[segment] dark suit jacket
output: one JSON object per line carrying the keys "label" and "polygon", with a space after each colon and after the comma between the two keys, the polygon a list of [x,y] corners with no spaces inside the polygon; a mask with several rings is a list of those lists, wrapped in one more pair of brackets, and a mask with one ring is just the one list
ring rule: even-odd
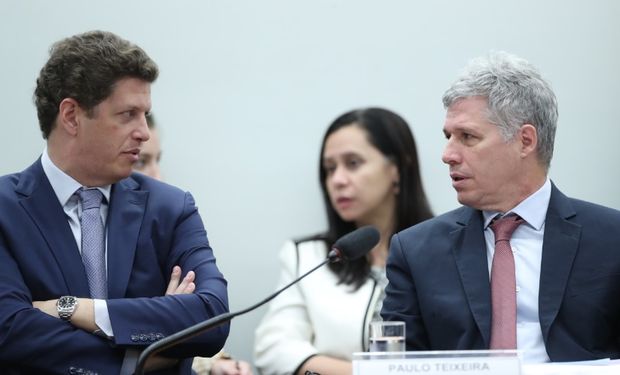
{"label": "dark suit jacket", "polygon": [[[82,260],[64,212],[38,160],[25,171],[0,178],[0,369],[11,367],[21,374],[60,374],[79,373],[118,374],[126,348],[142,348],[159,339],[228,310],[226,282],[218,269],[201,220],[190,194],[137,173],[113,185],[107,221],[108,310],[115,337],[110,341],[73,327],[70,323],[49,316],[32,307],[32,301],[54,299],[66,294],[89,298],[89,289]],[[165,354],[178,358],[213,355],[221,349],[228,334],[227,325],[191,340]],[[186,295],[164,296],[173,265],[180,265],[184,272],[194,270],[196,274],[196,292]],[[175,370],[160,372],[167,374],[190,374],[191,359],[183,361]]]}
{"label": "dark suit jacket", "polygon": [[[406,322],[408,350],[464,350],[489,348],[491,320],[490,287],[482,213],[465,206],[397,233],[392,239],[387,269],[389,281],[382,313],[386,320],[401,320]],[[620,358],[620,211],[565,197],[553,184],[545,224],[539,294],[539,315],[546,351],[552,361],[588,360],[598,358]]]}

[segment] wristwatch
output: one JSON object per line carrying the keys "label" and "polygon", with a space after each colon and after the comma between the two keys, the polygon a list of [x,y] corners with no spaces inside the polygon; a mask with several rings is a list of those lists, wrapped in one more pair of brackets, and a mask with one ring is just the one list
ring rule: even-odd
{"label": "wristwatch", "polygon": [[78,301],[77,297],[73,296],[63,296],[58,299],[56,304],[57,310],[59,317],[63,320],[69,321],[74,313],[78,305]]}

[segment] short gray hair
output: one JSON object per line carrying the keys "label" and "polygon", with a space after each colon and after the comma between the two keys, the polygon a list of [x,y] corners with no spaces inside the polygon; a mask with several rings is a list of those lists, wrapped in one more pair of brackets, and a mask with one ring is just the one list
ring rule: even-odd
{"label": "short gray hair", "polygon": [[543,79],[537,69],[525,60],[505,52],[490,52],[487,57],[476,58],[470,62],[461,75],[444,94],[442,99],[445,109],[461,99],[476,96],[488,98],[488,120],[497,125],[505,140],[511,140],[523,124],[531,124],[536,128],[538,136],[538,143],[537,148],[539,159],[548,171],[552,159],[558,114],[556,97],[549,83]]}

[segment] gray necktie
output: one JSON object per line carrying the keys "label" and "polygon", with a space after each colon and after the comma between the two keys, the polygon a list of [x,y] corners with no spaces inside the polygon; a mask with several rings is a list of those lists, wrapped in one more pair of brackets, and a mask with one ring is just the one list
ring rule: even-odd
{"label": "gray necktie", "polygon": [[98,299],[107,299],[107,294],[106,270],[105,261],[104,230],[104,225],[101,218],[100,211],[101,202],[103,197],[102,193],[97,189],[79,189],[78,194],[82,203],[81,229],[82,233],[82,258],[85,268],[88,280],[91,298]]}

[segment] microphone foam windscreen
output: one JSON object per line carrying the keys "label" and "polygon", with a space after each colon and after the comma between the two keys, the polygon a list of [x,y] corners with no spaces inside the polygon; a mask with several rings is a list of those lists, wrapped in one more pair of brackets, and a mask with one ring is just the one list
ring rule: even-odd
{"label": "microphone foam windscreen", "polygon": [[378,244],[380,237],[379,231],[374,227],[369,225],[361,227],[343,236],[337,240],[333,247],[341,252],[342,258],[346,260],[354,260],[363,256]]}

